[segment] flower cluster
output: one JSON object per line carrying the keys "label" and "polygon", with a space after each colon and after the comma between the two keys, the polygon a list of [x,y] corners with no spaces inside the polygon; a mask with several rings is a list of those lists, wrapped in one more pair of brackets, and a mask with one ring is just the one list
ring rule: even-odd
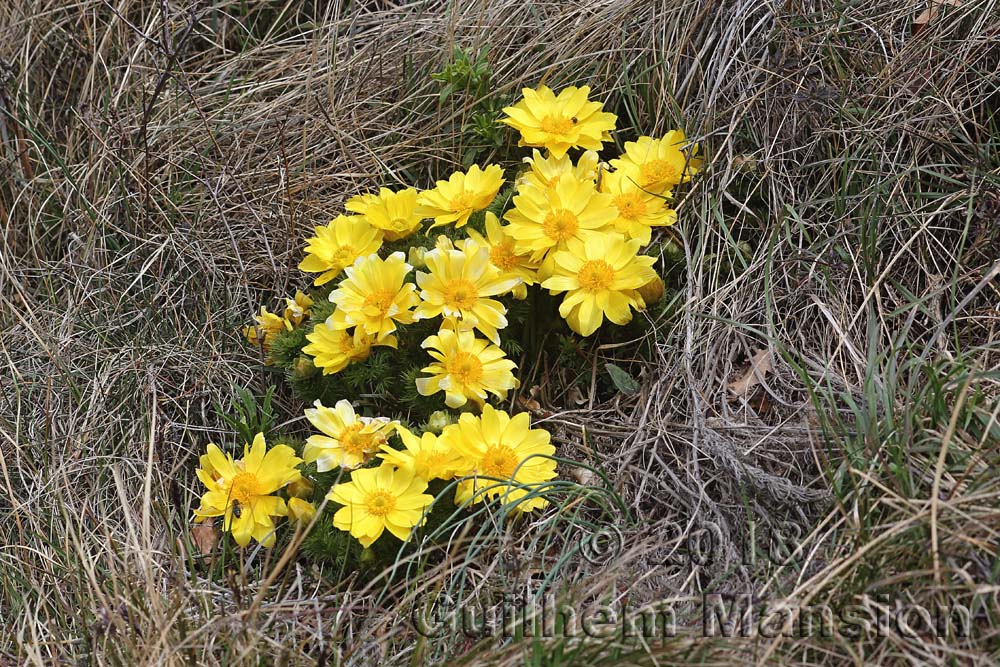
{"label": "flower cluster", "polygon": [[[268,547],[275,542],[275,518],[289,516],[298,521],[311,521],[317,511],[314,504],[298,496],[311,493],[314,487],[301,476],[300,463],[315,464],[317,472],[342,471],[351,479],[333,486],[325,498],[341,506],[332,517],[334,527],[351,533],[366,549],[387,531],[404,542],[426,519],[426,512],[436,498],[426,492],[431,481],[459,479],[454,496],[455,504],[471,504],[495,498],[519,513],[545,507],[548,502],[543,496],[545,484],[556,476],[553,446],[547,431],[531,428],[528,414],[510,415],[487,404],[480,416],[465,412],[456,423],[448,424],[439,435],[429,432],[417,435],[393,420],[358,416],[349,401],[342,400],[332,408],[318,404],[305,412],[309,421],[321,434],[308,438],[301,459],[287,445],[279,444],[267,449],[262,433],[246,448],[242,459],[235,460],[211,443],[196,474],[207,489],[195,514],[198,521],[219,515],[239,546],[247,546],[251,538]],[[388,439],[395,434],[401,447],[394,448]],[[276,494],[285,488],[288,501]],[[305,494],[297,494],[296,486],[303,487]]]}
{"label": "flower cluster", "polygon": [[[624,143],[624,153],[604,164],[599,154],[615,129],[617,117],[589,98],[589,87],[568,87],[557,93],[543,85],[504,110],[501,122],[520,132],[519,145],[532,149],[519,168],[508,172],[498,163],[452,173],[428,190],[383,188],[348,198],[343,212],[308,238],[299,268],[313,276],[313,296],[297,293],[280,316],[263,309],[245,335],[271,359],[275,341],[284,341],[283,364],[293,375],[340,376],[378,361],[377,347],[423,357],[406,384],[417,396],[439,401],[460,415],[446,417],[444,425],[417,433],[386,417],[361,416],[345,397],[368,391],[335,393],[306,411],[307,420],[320,432],[308,438],[301,457],[319,473],[347,471],[351,479],[333,486],[326,498],[337,506],[331,522],[368,547],[386,531],[405,541],[436,499],[428,489],[453,479],[457,505],[496,498],[519,512],[545,507],[544,488],[557,475],[548,432],[531,428],[528,414],[511,415],[490,405],[520,387],[516,364],[504,350],[513,304],[544,290],[561,301],[557,311],[571,330],[584,337],[594,334],[606,320],[622,326],[663,294],[663,283],[653,268],[655,257],[641,253],[657,228],[675,224],[678,215],[670,205],[674,188],[690,179],[701,163],[680,129]],[[241,507],[254,501],[266,523],[231,523],[229,505],[211,485],[198,516],[224,514],[238,539],[266,539],[277,515],[311,516],[307,507],[268,500],[278,487],[269,480],[258,487],[239,486]],[[206,465],[221,466],[217,449],[198,476],[219,485]]]}

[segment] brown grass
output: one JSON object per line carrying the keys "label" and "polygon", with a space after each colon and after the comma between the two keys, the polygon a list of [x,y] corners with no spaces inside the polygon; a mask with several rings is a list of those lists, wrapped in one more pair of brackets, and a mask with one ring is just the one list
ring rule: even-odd
{"label": "brown grass", "polygon": [[[991,664],[997,660],[1000,575],[999,403],[1000,359],[1000,3],[984,0],[943,5],[934,21],[913,34],[921,3],[757,2],[396,2],[332,3],[11,0],[0,9],[0,617],[6,621],[0,664],[337,664],[537,664]],[[580,407],[556,393],[546,398],[560,455],[604,470],[637,523],[620,522],[624,547],[608,564],[572,560],[552,568],[547,545],[565,549],[581,536],[546,516],[527,529],[504,525],[473,555],[461,551],[405,585],[347,579],[299,560],[275,571],[282,553],[252,552],[250,562],[211,577],[189,544],[190,512],[198,493],[193,469],[207,441],[232,439],[212,409],[235,382],[261,392],[271,380],[241,342],[238,330],[258,307],[305,284],[295,265],[310,226],[331,219],[348,196],[384,183],[430,184],[464,153],[467,104],[439,104],[431,74],[447,62],[454,46],[488,47],[496,94],[511,95],[525,85],[587,83],[620,114],[623,137],[683,126],[708,157],[708,167],[679,204],[678,236],[687,258],[675,319],[656,323],[656,357],[648,361],[641,395]],[[684,632],[660,642],[466,639],[417,640],[409,610],[443,589],[457,599],[496,605],[496,591],[537,587],[545,575],[560,601],[637,605],[673,599]],[[702,602],[709,593],[751,594],[762,600],[886,611],[901,605],[963,605],[972,611],[969,637],[865,631],[858,636],[700,637]],[[746,562],[755,535],[796,533],[801,556],[787,566]],[[748,397],[726,391],[758,348],[771,350],[775,368]],[[712,534],[709,560],[693,563],[693,537]],[[303,406],[279,391],[280,416],[294,421]]]}

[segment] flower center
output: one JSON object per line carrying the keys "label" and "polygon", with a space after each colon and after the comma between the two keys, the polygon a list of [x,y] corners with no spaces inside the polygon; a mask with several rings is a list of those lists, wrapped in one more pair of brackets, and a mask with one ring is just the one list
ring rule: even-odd
{"label": "flower center", "polygon": [[450,280],[446,285],[443,291],[445,304],[450,308],[466,310],[472,308],[478,300],[478,291],[475,285],[468,280],[461,278]]}
{"label": "flower center", "polygon": [[363,305],[365,309],[374,308],[380,316],[385,316],[393,305],[395,294],[388,290],[379,290],[373,292],[365,297]]}
{"label": "flower center", "polygon": [[330,261],[332,265],[342,268],[351,265],[357,254],[356,249],[350,245],[344,245],[339,247],[332,254]]}
{"label": "flower center", "polygon": [[396,504],[396,499],[387,490],[377,490],[367,495],[365,505],[369,514],[376,516],[384,516],[393,511]]}
{"label": "flower center", "polygon": [[411,224],[409,220],[405,218],[393,218],[389,223],[390,228],[395,231],[404,231],[410,228]]}
{"label": "flower center", "polygon": [[243,472],[236,475],[232,481],[230,491],[230,498],[244,504],[250,503],[251,499],[262,494],[262,488],[258,479],[253,473]]}
{"label": "flower center", "polygon": [[371,433],[360,433],[365,425],[362,423],[356,423],[347,426],[342,430],[338,438],[341,447],[345,453],[361,458],[366,458],[371,449],[375,434]]}
{"label": "flower center", "polygon": [[448,359],[446,366],[447,374],[455,378],[460,383],[466,385],[478,382],[483,377],[483,369],[481,361],[472,353],[462,351],[458,351]]}
{"label": "flower center", "polygon": [[543,223],[543,230],[546,235],[557,242],[561,242],[573,237],[578,230],[579,224],[576,216],[571,212],[565,209],[556,209],[548,213]]}
{"label": "flower center", "polygon": [[619,212],[619,216],[628,220],[635,220],[642,216],[646,213],[646,205],[637,192],[629,192],[618,196],[614,199],[614,203]]}
{"label": "flower center", "polygon": [[608,289],[613,281],[615,276],[615,272],[612,266],[603,260],[591,260],[584,263],[580,268],[577,275],[581,288],[588,291],[596,291]]}
{"label": "flower center", "polygon": [[422,451],[415,456],[415,463],[417,468],[426,470],[430,474],[441,474],[440,468],[445,464],[445,454],[440,451]]}
{"label": "flower center", "polygon": [[512,477],[518,465],[519,460],[513,449],[506,445],[498,444],[489,447],[483,457],[479,467],[479,472],[481,475],[503,479]]}
{"label": "flower center", "polygon": [[449,204],[452,211],[461,211],[474,208],[473,201],[473,194],[467,191],[463,191],[459,194],[450,200]]}
{"label": "flower center", "polygon": [[565,135],[571,132],[575,125],[572,119],[561,116],[547,115],[540,121],[540,127],[543,132],[559,135]]}
{"label": "flower center", "polygon": [[489,257],[492,264],[503,271],[508,271],[516,267],[518,262],[518,258],[513,249],[514,245],[512,241],[507,241],[491,247]]}
{"label": "flower center", "polygon": [[661,159],[655,159],[640,165],[640,178],[643,185],[648,186],[652,184],[666,182],[674,182],[678,180],[678,170],[671,162]]}

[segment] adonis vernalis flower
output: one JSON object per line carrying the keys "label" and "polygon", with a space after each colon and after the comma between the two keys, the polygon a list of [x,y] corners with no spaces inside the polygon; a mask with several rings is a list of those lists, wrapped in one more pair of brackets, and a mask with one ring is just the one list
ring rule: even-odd
{"label": "adonis vernalis flower", "polygon": [[301,291],[297,291],[294,298],[286,298],[286,307],[284,311],[284,319],[294,327],[300,325],[305,318],[309,315],[311,307],[314,303],[312,299]]}
{"label": "adonis vernalis flower", "polygon": [[412,188],[408,188],[395,192],[387,188],[380,188],[378,195],[365,195],[350,199],[346,206],[350,210],[361,213],[371,226],[382,230],[387,241],[395,241],[408,237],[420,229],[422,217],[417,211],[418,191]]}
{"label": "adonis vernalis flower", "polygon": [[316,235],[307,239],[306,256],[298,266],[301,271],[320,274],[314,281],[314,285],[318,286],[328,283],[359,257],[374,253],[382,246],[383,232],[373,227],[362,217],[340,215],[327,225],[314,227]]}
{"label": "adonis vernalis flower", "polygon": [[373,254],[358,258],[354,265],[345,269],[346,277],[328,298],[337,306],[331,318],[333,329],[346,329],[357,325],[358,332],[374,337],[373,343],[395,347],[395,339],[391,335],[396,329],[396,323],[407,324],[414,322],[414,314],[412,310],[420,301],[413,284],[404,281],[411,268],[406,262],[402,252],[395,252],[384,260]]}
{"label": "adonis vernalis flower", "polygon": [[244,328],[244,334],[251,345],[262,347],[265,352],[269,351],[274,337],[283,332],[292,329],[292,324],[285,317],[268,311],[265,306],[261,306],[259,315],[255,316],[256,325]]}
{"label": "adonis vernalis flower", "polygon": [[[466,459],[469,465],[466,475],[471,477],[460,482],[456,492],[455,503],[501,497],[504,503],[515,506],[516,510],[527,511],[546,506],[548,501],[538,494],[544,487],[544,483],[556,477],[555,448],[551,445],[549,432],[541,429],[531,429],[529,414],[521,413],[513,417],[486,404],[480,417],[464,412],[457,424],[446,428],[441,437]],[[525,498],[530,494],[537,494],[531,498]]]}
{"label": "adonis vernalis flower", "polygon": [[625,153],[618,158],[610,161],[612,167],[618,170],[631,166],[636,168],[636,185],[640,188],[656,194],[663,194],[675,185],[687,181],[700,168],[701,160],[695,156],[697,152],[697,144],[691,148],[691,157],[689,161],[682,148],[687,141],[684,132],[680,130],[672,130],[659,140],[643,135],[634,142],[625,142]]}
{"label": "adonis vernalis flower", "polygon": [[555,94],[546,86],[542,85],[536,90],[526,88],[522,90],[523,99],[514,105],[502,109],[509,116],[499,121],[518,130],[521,134],[519,146],[546,147],[555,158],[561,158],[569,148],[583,148],[589,150],[601,150],[602,142],[610,140],[610,131],[614,130],[617,118],[613,113],[604,112],[602,103],[589,101],[590,87],[568,87]]}
{"label": "adonis vernalis flower", "polygon": [[272,494],[302,476],[297,467],[302,462],[287,445],[279,444],[267,449],[263,434],[258,433],[251,445],[245,446],[243,459],[235,460],[213,444],[208,445],[207,454],[201,457],[201,468],[195,472],[208,490],[202,497],[200,506],[195,512],[197,522],[209,517],[223,516],[223,527],[232,533],[237,545],[247,546],[252,538],[266,547],[274,543],[274,517],[286,516],[288,512],[284,499]]}
{"label": "adonis vernalis flower", "polygon": [[531,187],[521,188],[518,195],[513,198],[514,208],[508,211],[505,216],[509,224],[504,230],[517,241],[516,246],[519,252],[532,252],[534,261],[540,261],[545,252],[552,248],[564,249],[568,240],[585,238],[594,232],[608,227],[618,215],[611,196],[597,191],[593,182],[564,175],[553,188],[543,190]]}
{"label": "adonis vernalis flower", "polygon": [[329,500],[344,505],[334,514],[333,523],[336,528],[350,532],[365,548],[369,547],[387,530],[402,541],[408,540],[414,527],[422,523],[425,509],[434,501],[433,496],[426,494],[427,482],[408,468],[396,468],[387,462],[378,467],[356,470],[351,473],[351,481],[336,485],[327,496]]}
{"label": "adonis vernalis flower", "polygon": [[509,390],[518,387],[518,382],[512,372],[517,367],[499,347],[481,339],[476,339],[472,331],[455,331],[443,327],[437,335],[432,335],[423,341],[422,345],[436,361],[421,370],[432,375],[416,379],[416,388],[421,395],[428,396],[443,390],[446,396],[445,404],[455,409],[462,406],[469,400],[481,406],[485,401],[488,391],[504,401]]}
{"label": "adonis vernalis flower", "polygon": [[619,216],[613,221],[614,229],[629,238],[638,239],[644,246],[651,241],[651,228],[655,226],[666,226],[674,224],[677,219],[676,212],[668,206],[663,196],[653,194],[637,186],[638,173],[636,167],[628,166],[617,171],[604,174],[601,183],[601,190],[611,195]]}
{"label": "adonis vernalis flower", "polygon": [[657,277],[651,266],[656,258],[637,254],[641,244],[639,240],[626,241],[619,233],[591,236],[586,242],[575,240],[569,241],[568,250],[554,253],[554,274],[542,283],[542,287],[557,292],[567,292],[559,309],[560,315],[566,319],[571,329],[583,336],[589,336],[600,326],[605,317],[619,325],[627,323],[632,317],[632,308],[640,308],[645,305],[636,290]]}
{"label": "adonis vernalis flower", "polygon": [[534,284],[537,274],[537,263],[532,261],[529,254],[519,253],[516,247],[516,240],[507,234],[496,217],[492,212],[487,212],[485,216],[486,238],[478,232],[470,228],[469,237],[480,246],[489,249],[489,261],[501,271],[501,276],[505,278],[516,277],[520,279],[521,283],[515,286],[512,291],[513,296],[518,299],[524,299],[527,295],[527,286]]}
{"label": "adonis vernalis flower", "polygon": [[460,248],[448,249],[440,246],[426,253],[424,258],[429,273],[417,271],[416,276],[422,301],[415,311],[416,318],[425,319],[440,315],[456,320],[459,329],[477,328],[495,343],[499,343],[498,330],[507,326],[506,309],[499,301],[489,298],[508,292],[521,281],[517,276],[504,277],[498,268],[491,263],[489,250],[474,243],[466,243]]}
{"label": "adonis vernalis flower", "polygon": [[358,416],[350,402],[344,399],[337,402],[334,408],[325,407],[317,400],[314,408],[305,409],[305,417],[324,435],[312,435],[307,439],[303,452],[304,460],[308,463],[316,463],[318,472],[324,472],[338,468],[354,469],[368,462],[387,440],[396,423],[381,417],[374,418]]}
{"label": "adonis vernalis flower", "polygon": [[434,221],[433,227],[454,223],[456,227],[464,226],[473,212],[487,207],[493,201],[504,181],[502,168],[496,165],[489,165],[484,171],[474,164],[466,173],[456,171],[446,180],[437,180],[435,189],[421,192],[417,200],[419,213],[424,217],[432,217]]}
{"label": "adonis vernalis flower", "polygon": [[452,446],[431,432],[426,432],[419,436],[398,425],[396,431],[403,443],[404,448],[401,452],[387,445],[382,445],[382,452],[379,456],[385,461],[400,468],[412,470],[419,477],[427,481],[435,479],[448,480],[464,471],[467,466],[464,460]]}
{"label": "adonis vernalis flower", "polygon": [[522,160],[531,167],[519,179],[519,186],[523,184],[543,189],[554,187],[563,175],[569,174],[581,181],[595,181],[597,176],[599,160],[598,154],[594,151],[586,151],[580,156],[575,165],[569,155],[564,155],[560,158],[555,158],[550,155],[544,156],[536,149],[532,149],[532,156]]}
{"label": "adonis vernalis flower", "polygon": [[335,374],[347,367],[350,363],[364,360],[368,358],[372,345],[372,338],[362,333],[352,333],[346,330],[333,328],[332,323],[328,321],[317,324],[311,333],[307,334],[306,339],[310,342],[302,349],[303,353],[313,357],[313,364],[317,367],[322,369],[324,375]]}

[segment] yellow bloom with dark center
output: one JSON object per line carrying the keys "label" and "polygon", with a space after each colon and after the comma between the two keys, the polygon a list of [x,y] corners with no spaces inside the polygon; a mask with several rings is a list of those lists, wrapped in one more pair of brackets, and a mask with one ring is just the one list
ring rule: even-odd
{"label": "yellow bloom with dark center", "polygon": [[312,435],[307,439],[303,452],[304,460],[308,463],[316,463],[318,472],[325,472],[339,468],[354,469],[368,462],[387,441],[397,424],[383,417],[368,417],[358,416],[350,402],[344,399],[337,402],[334,408],[325,407],[317,400],[314,408],[305,409],[305,417],[324,435]]}
{"label": "yellow bloom with dark center", "polygon": [[[322,369],[324,375],[336,374],[353,362],[362,361],[368,358],[372,345],[372,338],[362,333],[352,333],[343,329],[335,329],[329,320],[318,324],[306,337],[309,342],[301,351],[313,357],[313,365]],[[390,336],[383,340],[383,345],[395,346],[395,338]]]}
{"label": "yellow bloom with dark center", "polygon": [[378,229],[382,230],[387,241],[395,241],[408,237],[420,229],[422,217],[417,210],[418,191],[412,188],[408,188],[395,192],[387,188],[380,188],[378,195],[361,195],[348,201],[346,208],[355,212],[362,213],[369,224]]}
{"label": "yellow bloom with dark center", "polygon": [[616,171],[604,174],[602,178],[601,190],[613,196],[613,203],[619,215],[613,222],[615,230],[632,239],[638,239],[644,246],[651,241],[651,227],[673,225],[677,219],[676,212],[668,206],[664,197],[642,189],[637,185],[639,171],[634,167],[628,166]]}
{"label": "yellow bloom with dark center", "polygon": [[309,296],[298,290],[293,298],[286,298],[286,307],[284,311],[284,319],[290,323],[293,327],[300,325],[309,314],[312,306],[314,302]]}
{"label": "yellow bloom with dark center", "polygon": [[697,143],[690,148],[690,161],[683,150],[686,139],[684,132],[680,130],[672,130],[659,140],[643,135],[634,142],[625,142],[625,153],[620,158],[611,160],[611,166],[617,170],[633,166],[636,171],[636,184],[640,188],[656,194],[663,194],[679,183],[686,182],[700,169],[701,159],[696,157],[697,151]]}
{"label": "yellow bloom with dark center", "polygon": [[385,461],[402,469],[412,470],[418,477],[428,481],[435,479],[448,480],[465,471],[467,465],[465,461],[451,445],[431,432],[426,432],[419,436],[398,425],[396,431],[403,443],[404,448],[401,452],[387,445],[382,445],[382,453],[378,455]]}
{"label": "yellow bloom with dark center", "polygon": [[513,199],[514,207],[504,215],[509,224],[504,231],[515,239],[517,250],[522,253],[532,253],[533,261],[540,261],[545,253],[551,249],[563,250],[571,239],[583,240],[597,231],[606,229],[618,215],[611,196],[597,191],[593,182],[564,175],[553,188],[522,187]]}
{"label": "yellow bloom with dark center", "polygon": [[269,351],[274,337],[283,332],[292,329],[292,325],[285,317],[268,311],[265,306],[261,306],[259,315],[254,317],[256,324],[245,328],[244,334],[250,344],[261,347],[265,352]]}
{"label": "yellow bloom with dark center", "polygon": [[632,319],[632,308],[645,307],[637,290],[657,276],[651,267],[656,258],[637,254],[641,244],[639,240],[627,240],[617,233],[590,237],[586,242],[571,241],[567,250],[554,253],[554,275],[543,282],[541,286],[554,292],[567,292],[559,308],[560,315],[566,319],[571,329],[583,336],[589,336],[600,326],[605,317],[616,324],[623,325]]}
{"label": "yellow bloom with dark center", "polygon": [[430,217],[434,219],[433,227],[454,223],[456,227],[464,226],[473,212],[487,207],[492,203],[504,181],[502,168],[496,165],[490,165],[483,171],[478,165],[474,165],[466,172],[455,172],[446,180],[438,180],[434,189],[420,193],[417,199],[419,214],[423,217]]}
{"label": "yellow bloom with dark center", "polygon": [[319,286],[327,283],[337,276],[347,267],[353,264],[357,258],[377,252],[382,243],[383,232],[369,224],[364,217],[340,215],[327,226],[319,226],[314,228],[316,235],[307,239],[306,256],[298,267],[302,271],[321,274],[314,281],[314,285]]}
{"label": "yellow bloom with dark center", "polygon": [[455,498],[456,504],[481,501],[485,498],[497,498],[521,511],[528,511],[546,506],[549,502],[540,495],[544,490],[546,482],[556,477],[555,449],[550,442],[550,433],[541,429],[531,429],[529,414],[521,413],[513,417],[486,404],[480,417],[464,412],[457,424],[447,427],[441,437],[466,459],[469,465],[468,478],[459,483]]}
{"label": "yellow bloom with dark center", "polygon": [[416,388],[421,395],[428,396],[444,390],[446,405],[453,408],[462,407],[469,399],[481,407],[485,401],[488,391],[504,401],[509,390],[518,387],[518,382],[512,372],[517,367],[499,347],[481,339],[476,339],[472,331],[454,331],[443,327],[438,333],[424,340],[422,345],[436,361],[421,370],[432,375],[416,379]]}
{"label": "yellow bloom with dark center", "polygon": [[302,476],[297,467],[302,462],[287,445],[279,444],[268,449],[263,434],[258,433],[252,444],[245,446],[243,459],[235,461],[231,455],[225,454],[214,444],[208,444],[207,453],[201,457],[201,468],[196,471],[197,476],[207,489],[195,514],[196,522],[208,517],[222,516],[224,529],[231,532],[238,545],[246,547],[252,538],[264,546],[272,546],[275,540],[274,517],[286,516],[288,512],[284,499],[272,494]]}
{"label": "yellow bloom with dark center", "polygon": [[520,279],[521,283],[515,286],[512,291],[513,296],[518,299],[524,299],[527,295],[527,286],[534,284],[537,276],[537,262],[533,262],[529,254],[519,252],[516,246],[516,240],[507,234],[497,218],[492,212],[487,212],[485,216],[486,238],[473,229],[469,228],[469,237],[481,247],[488,249],[490,262],[499,269],[503,278],[515,277]]}
{"label": "yellow bloom with dark center", "polygon": [[361,334],[373,337],[373,344],[396,346],[391,334],[395,332],[397,323],[408,324],[414,321],[413,309],[420,301],[413,284],[404,280],[411,269],[402,252],[395,252],[384,260],[373,254],[358,258],[354,265],[345,269],[346,276],[329,298],[337,307],[330,318],[334,329],[357,327],[356,335]]}
{"label": "yellow bloom with dark center", "polygon": [[510,291],[522,280],[516,276],[502,277],[500,270],[490,262],[490,251],[473,243],[464,243],[461,248],[447,249],[440,246],[426,253],[424,257],[429,273],[417,271],[416,279],[422,301],[415,311],[416,318],[425,319],[440,315],[455,320],[459,329],[465,330],[477,328],[494,343],[499,343],[498,330],[507,326],[506,309],[499,301],[490,298]]}
{"label": "yellow bloom with dark center", "polygon": [[610,141],[610,132],[614,130],[617,118],[614,114],[603,111],[603,103],[588,100],[590,87],[568,87],[555,94],[546,86],[542,85],[536,90],[526,88],[522,90],[524,98],[514,105],[502,109],[508,116],[499,121],[512,127],[521,133],[519,146],[546,147],[555,158],[562,158],[570,148],[582,148],[596,151],[601,149],[603,141]]}
{"label": "yellow bloom with dark center", "polygon": [[599,158],[595,151],[585,151],[579,158],[575,166],[569,155],[556,158],[550,155],[543,156],[537,149],[532,149],[532,156],[522,159],[531,168],[518,178],[518,185],[525,184],[543,189],[554,187],[563,175],[568,174],[580,180],[596,181],[598,172]]}
{"label": "yellow bloom with dark center", "polygon": [[363,547],[368,548],[387,530],[402,541],[408,540],[414,527],[423,523],[425,511],[435,499],[426,493],[427,481],[416,475],[412,469],[395,467],[387,462],[378,467],[356,470],[351,473],[351,481],[335,485],[326,498],[343,506],[334,514],[333,525],[338,529],[347,531],[358,540]]}

